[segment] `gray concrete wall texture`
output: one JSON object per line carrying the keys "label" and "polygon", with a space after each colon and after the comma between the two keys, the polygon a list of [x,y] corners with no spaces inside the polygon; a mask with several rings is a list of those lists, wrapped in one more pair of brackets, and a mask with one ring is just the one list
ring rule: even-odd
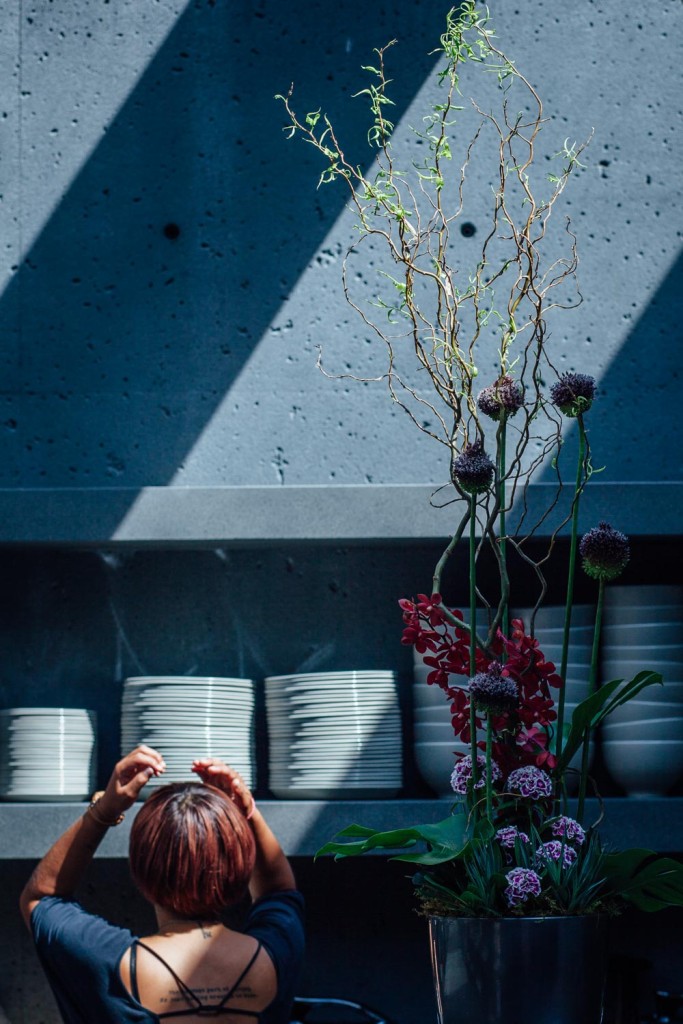
{"label": "gray concrete wall texture", "polygon": [[[0,211],[2,314],[0,421],[0,487],[184,486],[442,482],[446,474],[440,447],[420,436],[380,386],[325,380],[315,368],[316,346],[323,345],[330,368],[364,373],[377,367],[363,325],[343,301],[340,257],[354,234],[341,186],[314,189],[320,167],[312,150],[282,136],[283,111],[272,97],[295,81],[298,110],[329,109],[348,147],[366,159],[363,101],[352,99],[374,47],[398,37],[390,56],[400,140],[430,94],[431,50],[442,28],[447,4],[393,0],[372,9],[356,0],[335,3],[207,0],[71,1],[58,5],[38,0],[3,4],[1,32]],[[498,38],[538,88],[550,119],[541,151],[552,153],[564,137],[581,138],[596,129],[583,169],[569,184],[566,206],[579,237],[584,305],[550,323],[561,364],[599,376],[601,392],[593,439],[607,479],[681,479],[681,463],[666,440],[679,388],[677,358],[681,328],[680,189],[683,10],[677,0],[664,0],[654,15],[618,0],[582,0],[560,7],[545,0],[491,5]],[[476,222],[487,187],[474,190],[472,219]]]}

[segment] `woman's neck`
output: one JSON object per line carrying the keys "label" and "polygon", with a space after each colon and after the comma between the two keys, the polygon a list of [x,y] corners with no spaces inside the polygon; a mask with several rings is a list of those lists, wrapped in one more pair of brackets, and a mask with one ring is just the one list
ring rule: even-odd
{"label": "woman's neck", "polygon": [[218,921],[204,921],[197,919],[180,918],[174,915],[172,911],[156,906],[155,909],[159,935],[170,935],[189,934],[195,932],[200,933],[205,940],[213,937],[217,929],[223,928]]}

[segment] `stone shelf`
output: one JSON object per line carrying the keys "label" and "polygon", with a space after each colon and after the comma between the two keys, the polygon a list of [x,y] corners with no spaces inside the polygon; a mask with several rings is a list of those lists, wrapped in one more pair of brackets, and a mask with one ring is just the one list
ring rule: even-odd
{"label": "stone shelf", "polygon": [[[429,505],[435,488],[425,485],[309,486],[253,487],[168,487],[76,489],[0,489],[0,543],[12,544],[99,545],[272,545],[287,542],[333,542],[356,543],[442,539],[453,531],[453,507],[435,508]],[[580,530],[588,529],[601,519],[615,520],[622,531],[634,535],[650,533],[655,522],[659,536],[681,534],[679,509],[683,503],[683,482],[592,482],[582,499]],[[528,489],[529,522],[534,522],[552,499],[553,485],[535,484]],[[435,505],[448,500],[452,494],[446,488],[434,497]],[[512,529],[516,517],[514,509],[508,520]]]}
{"label": "stone shelf", "polygon": [[[382,830],[420,823],[435,822],[448,814],[450,799],[428,800],[318,801],[259,801],[259,805],[289,856],[311,856],[340,830],[351,823],[359,823]],[[644,847],[660,852],[683,852],[683,797],[642,799],[609,798],[605,800],[605,819],[601,827],[602,838],[615,848]],[[80,803],[0,803],[0,859],[39,859],[52,843],[87,807]],[[130,826],[136,812],[133,808],[122,825],[109,831],[98,851],[97,857],[121,858],[126,856]],[[596,800],[588,800],[586,821],[594,822],[599,812]]]}

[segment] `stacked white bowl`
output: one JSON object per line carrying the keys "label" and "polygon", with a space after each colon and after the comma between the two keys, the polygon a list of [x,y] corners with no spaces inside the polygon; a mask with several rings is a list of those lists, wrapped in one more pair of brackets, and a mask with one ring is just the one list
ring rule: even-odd
{"label": "stacked white bowl", "polygon": [[275,796],[287,799],[369,799],[396,796],[402,784],[402,737],[400,708],[395,672],[381,670],[305,673],[268,677],[264,680],[269,743],[269,788]]}
{"label": "stacked white bowl", "polygon": [[81,800],[89,797],[95,788],[96,758],[96,713],[85,709],[29,707],[0,710],[0,799],[32,802],[39,801],[60,802]]}
{"label": "stacked white bowl", "polygon": [[650,685],[635,698],[612,713],[602,726],[602,750],[605,764],[612,778],[632,797],[665,796],[683,777],[683,586],[611,586],[607,588],[603,621],[601,673],[604,682],[620,678],[630,680],[641,670],[650,669],[663,675],[664,686]]}
{"label": "stacked white bowl", "polygon": [[249,786],[254,785],[254,683],[251,679],[235,678],[154,676],[129,678],[124,682],[121,721],[122,754],[144,743],[156,749],[163,755],[167,768],[164,775],[150,780],[151,787],[172,782],[197,780],[191,769],[191,761],[201,757],[220,757],[240,772]]}
{"label": "stacked white bowl", "polygon": [[[456,754],[470,754],[470,747],[456,738],[451,721],[450,703],[440,686],[425,682],[430,667],[417,664],[414,669],[413,701],[414,739],[414,751],[417,768],[425,782],[440,796],[454,796],[450,784],[450,777],[457,760]],[[449,683],[454,686],[468,683],[467,676],[453,676]]]}

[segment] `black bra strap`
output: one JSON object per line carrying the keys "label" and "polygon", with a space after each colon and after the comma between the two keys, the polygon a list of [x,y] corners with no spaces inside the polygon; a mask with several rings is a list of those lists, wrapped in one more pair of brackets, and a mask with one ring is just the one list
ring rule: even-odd
{"label": "black bra strap", "polygon": [[226,995],[218,1005],[218,1008],[222,1009],[238,988],[251,969],[257,959],[263,945],[258,940],[256,949],[250,960],[237,979],[231,987]]}
{"label": "black bra strap", "polygon": [[[136,940],[131,947],[130,962],[131,994],[140,1003],[137,976],[137,946],[141,947],[154,956],[168,971],[177,985],[179,990],[189,1003],[193,1003],[196,1010],[205,1009],[204,1005],[196,995],[179,977],[170,965],[153,949],[140,940]],[[215,1009],[222,1010],[238,988],[253,966],[262,948],[262,943],[258,940],[256,949],[249,961],[220,1003],[216,1005]],[[178,1011],[181,1015],[187,1011]]]}
{"label": "black bra strap", "polygon": [[129,966],[131,986],[131,993],[134,999],[140,1002],[138,985],[137,980],[137,944],[133,943],[130,950],[130,962]]}
{"label": "black bra strap", "polygon": [[201,1001],[195,994],[179,977],[170,965],[156,951],[139,940],[137,940],[137,945],[143,948],[157,959],[168,971],[176,983],[180,991],[187,1001],[194,1004],[195,1008],[201,1009],[203,1005]]}

